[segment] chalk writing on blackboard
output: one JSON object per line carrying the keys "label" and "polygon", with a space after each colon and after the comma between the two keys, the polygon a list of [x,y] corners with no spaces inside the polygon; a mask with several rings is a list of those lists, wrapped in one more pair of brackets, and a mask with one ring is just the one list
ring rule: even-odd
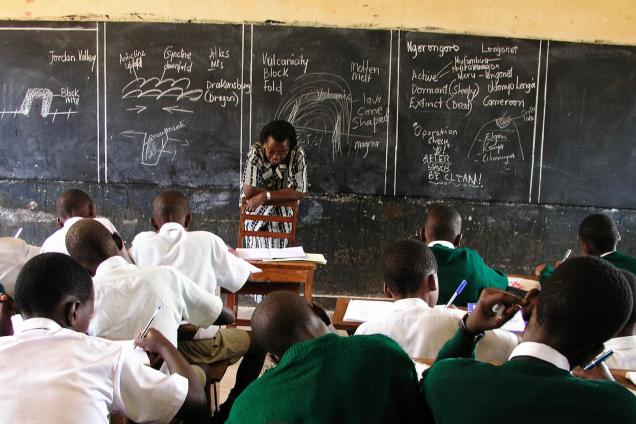
{"label": "chalk writing on blackboard", "polygon": [[51,111],[52,105],[55,97],[62,97],[66,104],[73,104],[77,106],[79,102],[79,89],[62,88],[59,94],[54,94],[53,91],[47,88],[29,88],[26,92],[20,107],[15,110],[6,110],[6,108],[0,111],[0,118],[4,118],[5,115],[13,115],[14,119],[18,115],[29,116],[36,101],[40,101],[41,105],[39,113],[41,117],[45,118],[50,117],[54,122],[57,115],[65,115],[68,121],[71,115],[76,114],[77,110],[70,108],[66,111],[58,111],[58,109]]}

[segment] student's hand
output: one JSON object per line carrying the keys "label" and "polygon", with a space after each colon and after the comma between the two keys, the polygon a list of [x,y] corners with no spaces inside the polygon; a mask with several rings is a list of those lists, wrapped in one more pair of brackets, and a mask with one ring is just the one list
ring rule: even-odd
{"label": "student's hand", "polygon": [[[487,288],[482,291],[479,299],[473,311],[469,316],[466,322],[466,326],[469,331],[473,333],[499,328],[516,314],[526,302],[523,299],[501,290],[491,288]],[[500,317],[493,311],[493,307],[498,305],[503,305],[504,309]]]}
{"label": "student's hand", "polygon": [[538,277],[542,276],[541,275],[541,272],[545,269],[546,265],[547,264],[543,263],[538,265],[537,265],[534,270],[534,275]]}
{"label": "student's hand", "polygon": [[13,302],[10,296],[3,292],[0,296],[0,336],[8,336],[13,335],[13,328],[11,318],[15,313],[15,307]]}
{"label": "student's hand", "polygon": [[169,340],[164,337],[157,329],[151,328],[143,339],[135,338],[134,344],[149,353],[153,353],[162,356],[165,351],[166,347],[172,346]]}
{"label": "student's hand", "polygon": [[573,375],[579,378],[591,380],[615,381],[609,369],[603,361],[602,363],[593,368],[589,370],[585,370],[580,367],[575,368],[572,372]]}
{"label": "student's hand", "polygon": [[258,207],[265,203],[266,199],[266,192],[261,192],[248,199],[243,208],[243,212],[251,212],[255,211]]}

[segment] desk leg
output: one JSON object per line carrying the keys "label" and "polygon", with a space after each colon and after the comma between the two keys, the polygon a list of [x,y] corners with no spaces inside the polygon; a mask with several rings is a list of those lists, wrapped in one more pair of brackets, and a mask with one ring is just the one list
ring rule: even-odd
{"label": "desk leg", "polygon": [[310,303],[312,302],[313,290],[313,271],[309,271],[311,272],[307,272],[307,275],[305,279],[304,288],[304,296],[307,302]]}
{"label": "desk leg", "polygon": [[235,315],[235,319],[238,320],[238,304],[237,300],[238,298],[238,294],[232,293],[228,291],[226,301],[227,307],[231,309],[234,313]]}

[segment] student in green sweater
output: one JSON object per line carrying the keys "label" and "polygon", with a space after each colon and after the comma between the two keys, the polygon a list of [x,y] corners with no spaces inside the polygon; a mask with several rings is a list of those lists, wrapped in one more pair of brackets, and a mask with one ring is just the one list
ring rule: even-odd
{"label": "student in green sweater", "polygon": [[438,265],[439,291],[438,304],[446,304],[464,278],[469,283],[459,296],[455,299],[454,304],[458,306],[464,306],[468,303],[476,302],[482,290],[487,287],[504,288],[508,286],[507,276],[502,272],[489,267],[477,252],[467,247],[459,247],[462,239],[462,217],[453,207],[440,204],[434,204],[429,207],[423,227],[420,232],[422,241],[432,249]]}
{"label": "student in green sweater", "polygon": [[[507,293],[494,290],[484,290],[474,312],[465,316],[458,332],[442,349],[434,365],[423,374],[423,389],[427,403],[438,424],[475,422],[493,424],[556,423],[636,423],[636,397],[622,386],[612,381],[600,381],[612,379],[606,366],[602,364],[595,369],[596,380],[585,380],[572,376],[571,370],[588,362],[602,351],[604,341],[612,337],[624,324],[632,312],[633,302],[628,283],[620,271],[606,262],[594,257],[578,257],[564,262],[554,273],[541,291],[531,290],[523,300]],[[500,366],[479,362],[471,359],[476,344],[485,330],[498,328],[519,309],[519,304],[523,305],[524,318],[529,321],[523,336],[523,341],[512,353],[509,360]],[[492,309],[497,305],[504,305],[500,319]]]}
{"label": "student in green sweater", "polygon": [[255,309],[251,321],[254,336],[257,342],[270,353],[277,365],[255,381],[237,398],[231,411],[228,423],[242,424],[255,423],[391,423],[425,422],[422,414],[424,408],[413,363],[408,356],[394,341],[383,335],[341,337],[331,332],[328,325],[329,319],[324,311],[306,303],[304,299],[291,292],[278,291],[268,295]]}
{"label": "student in green sweater", "polygon": [[[578,240],[581,251],[583,255],[600,257],[617,267],[636,274],[636,258],[616,250],[618,244],[621,239],[617,226],[611,218],[604,214],[593,214],[588,216],[581,222],[578,232]],[[540,276],[540,282],[543,284],[554,271],[554,267],[548,266],[541,264],[535,268],[535,275]],[[561,262],[559,261],[555,264],[555,268],[559,266]]]}

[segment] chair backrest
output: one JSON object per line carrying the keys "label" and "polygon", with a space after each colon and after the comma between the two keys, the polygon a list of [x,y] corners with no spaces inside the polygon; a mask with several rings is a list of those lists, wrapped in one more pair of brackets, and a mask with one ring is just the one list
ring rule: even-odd
{"label": "chair backrest", "polygon": [[[255,214],[243,212],[243,207],[247,200],[243,200],[240,210],[240,217],[237,246],[242,249],[245,237],[261,237],[270,238],[287,239],[289,248],[296,245],[297,216],[299,201],[273,202],[267,203],[277,206],[292,208],[292,216],[287,217],[275,215],[273,216]],[[290,223],[291,229],[290,233],[282,232],[260,231],[250,231],[245,229],[245,220],[252,221]]]}

